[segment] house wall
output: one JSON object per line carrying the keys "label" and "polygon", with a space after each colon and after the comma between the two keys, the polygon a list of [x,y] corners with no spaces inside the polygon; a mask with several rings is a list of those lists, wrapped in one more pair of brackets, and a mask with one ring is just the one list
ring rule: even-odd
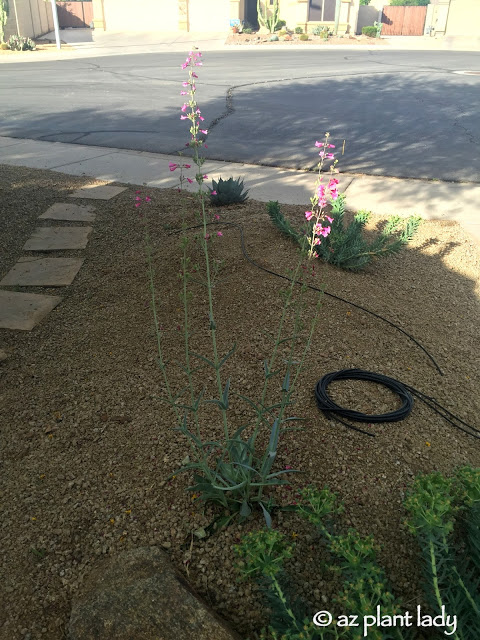
{"label": "house wall", "polygon": [[[293,29],[298,26],[310,31],[318,24],[325,24],[333,27],[334,22],[317,23],[315,22],[308,22],[309,8],[309,0],[280,0],[280,18],[286,20],[288,28]],[[356,29],[359,0],[342,0],[340,7],[339,33],[343,33],[346,31],[352,32]]]}
{"label": "house wall", "polygon": [[[5,28],[5,32],[4,36],[6,41],[12,35],[16,34],[21,36],[33,38],[43,35],[54,29],[51,3],[43,0],[16,0],[17,15],[15,12],[15,5],[10,1],[9,6],[10,10],[8,19]],[[17,25],[17,17],[18,19],[18,28]]]}
{"label": "house wall", "polygon": [[446,32],[446,36],[454,36],[479,37],[480,19],[480,4],[479,0],[450,0],[450,4],[447,21]]}

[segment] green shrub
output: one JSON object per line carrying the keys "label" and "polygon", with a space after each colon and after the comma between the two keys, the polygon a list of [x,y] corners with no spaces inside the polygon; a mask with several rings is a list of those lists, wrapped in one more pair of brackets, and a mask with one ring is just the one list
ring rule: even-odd
{"label": "green shrub", "polygon": [[309,38],[308,34],[301,34],[299,38],[302,41],[308,41],[309,39]]}
{"label": "green shrub", "polygon": [[252,28],[248,27],[247,27],[243,29],[243,33],[248,34],[252,34]]}
{"label": "green shrub", "polygon": [[390,0],[390,5],[393,6],[426,6],[430,4],[430,0]]}
{"label": "green shrub", "polygon": [[244,182],[238,177],[235,181],[233,177],[231,177],[226,181],[221,178],[217,181],[213,180],[210,198],[211,204],[216,206],[225,205],[236,203],[241,203],[247,200],[248,194],[248,190],[244,192]]}
{"label": "green shrub", "polygon": [[303,32],[303,28],[299,26],[297,26],[294,31],[295,31],[296,34],[302,34]]}
{"label": "green shrub", "polygon": [[366,26],[362,28],[362,34],[373,38],[373,37],[377,37],[377,28],[374,26]]}
{"label": "green shrub", "polygon": [[286,22],[287,21],[279,19],[281,20],[278,20],[275,26],[275,31],[277,31],[283,29],[285,26],[286,28]]}
{"label": "green shrub", "polygon": [[[344,219],[346,197],[340,194],[337,199],[332,202],[331,219],[331,230],[328,236],[323,239],[316,249],[319,258],[334,265],[347,270],[357,271],[363,269],[375,258],[388,256],[398,252],[413,238],[421,222],[421,217],[413,216],[405,220],[397,216],[390,217],[379,235],[370,243],[364,238],[362,232],[370,217],[370,212],[364,211],[358,212],[347,226]],[[302,246],[306,235],[311,233],[310,226],[302,232],[293,228],[281,213],[279,203],[271,201],[267,205],[267,211],[274,225],[283,233],[291,237]]]}
{"label": "green shrub", "polygon": [[8,43],[6,43],[2,42],[4,43],[0,43],[0,49],[3,50],[8,50],[9,48]]}
{"label": "green shrub", "polygon": [[369,5],[371,0],[360,0],[360,6],[365,6]]}

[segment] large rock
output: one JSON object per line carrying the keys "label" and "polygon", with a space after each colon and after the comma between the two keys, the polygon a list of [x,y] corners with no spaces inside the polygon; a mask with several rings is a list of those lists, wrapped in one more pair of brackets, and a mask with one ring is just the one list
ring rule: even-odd
{"label": "large rock", "polygon": [[101,561],[91,572],[73,603],[68,635],[69,640],[240,640],[239,636],[227,627],[226,623],[216,616],[192,590],[186,581],[172,566],[165,552],[156,547],[147,547],[133,550]]}

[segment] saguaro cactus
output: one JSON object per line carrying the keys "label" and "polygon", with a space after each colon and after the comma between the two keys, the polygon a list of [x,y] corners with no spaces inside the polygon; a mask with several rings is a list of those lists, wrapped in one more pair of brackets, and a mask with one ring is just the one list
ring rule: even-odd
{"label": "saguaro cactus", "polygon": [[270,33],[273,33],[277,24],[279,16],[279,1],[275,0],[272,6],[269,6],[269,0],[257,0],[257,9],[258,21],[261,27],[265,27],[269,29]]}
{"label": "saguaro cactus", "polygon": [[4,43],[4,28],[6,24],[8,18],[9,12],[9,7],[8,0],[0,0],[0,43]]}

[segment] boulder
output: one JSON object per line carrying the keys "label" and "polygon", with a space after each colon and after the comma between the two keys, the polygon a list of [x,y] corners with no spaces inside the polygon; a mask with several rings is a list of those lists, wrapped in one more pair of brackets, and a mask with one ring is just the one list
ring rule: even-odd
{"label": "boulder", "polygon": [[261,26],[258,30],[257,33],[260,35],[265,35],[270,34],[270,30],[266,27],[265,26]]}
{"label": "boulder", "polygon": [[100,561],[92,570],[74,599],[67,635],[69,640],[239,640],[239,636],[228,627],[193,591],[184,578],[171,564],[166,553],[157,547],[146,547],[132,550]]}

